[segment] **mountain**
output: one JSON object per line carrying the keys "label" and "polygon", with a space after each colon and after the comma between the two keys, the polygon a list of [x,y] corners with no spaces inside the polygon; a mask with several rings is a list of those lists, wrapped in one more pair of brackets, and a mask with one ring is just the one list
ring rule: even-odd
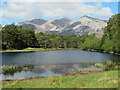
{"label": "mountain", "polygon": [[41,25],[46,23],[47,21],[48,20],[40,19],[34,19],[30,21],[28,21],[37,25]]}
{"label": "mountain", "polygon": [[71,20],[67,18],[62,18],[54,20],[50,20],[38,19],[34,19],[30,21],[21,22],[16,25],[24,27],[30,27],[34,29],[36,33],[37,32],[50,33],[55,33],[63,35],[71,35],[76,34],[74,35],[89,34],[94,34],[98,37],[102,37],[103,33],[103,29],[107,26],[107,20],[102,20],[97,18],[93,18],[88,16],[84,16],[79,19],[77,20]]}

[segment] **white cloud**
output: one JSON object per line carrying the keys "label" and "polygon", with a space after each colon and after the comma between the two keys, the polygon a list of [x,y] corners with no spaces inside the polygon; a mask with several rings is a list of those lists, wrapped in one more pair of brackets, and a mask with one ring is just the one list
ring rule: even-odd
{"label": "white cloud", "polygon": [[75,3],[68,2],[64,3],[66,2],[58,2],[60,3],[56,2],[57,3],[53,2],[26,2],[22,3],[24,2],[19,3],[13,2],[9,2],[11,3],[3,4],[2,11],[0,9],[0,13],[1,12],[3,13],[1,14],[0,15],[6,16],[5,17],[15,18],[24,19],[43,18],[52,18],[65,16],[68,17],[79,17],[83,15],[89,15],[103,17],[109,17],[113,14],[110,8],[108,7],[102,7],[102,4],[100,3],[96,3],[96,5],[89,5],[82,2],[73,2]]}
{"label": "white cloud", "polygon": [[2,12],[3,16],[4,16],[12,18],[30,19],[35,18],[53,18],[63,16],[72,17],[84,15],[95,15],[101,17],[109,17],[113,14],[110,8],[108,7],[102,7],[102,4],[100,3],[96,3],[96,5],[89,5],[84,3],[76,2],[78,3],[74,2],[75,3],[68,2],[64,3],[66,2],[61,2],[57,3],[53,2],[39,2],[35,3],[25,2],[24,3],[22,2],[20,3],[13,2],[11,3],[3,4],[3,9],[2,7],[3,14]]}

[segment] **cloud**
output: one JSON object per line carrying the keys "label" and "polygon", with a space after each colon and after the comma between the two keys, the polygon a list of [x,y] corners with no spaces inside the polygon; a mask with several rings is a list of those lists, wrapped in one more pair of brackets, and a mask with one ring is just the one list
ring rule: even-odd
{"label": "cloud", "polygon": [[103,17],[109,17],[113,14],[110,8],[108,7],[103,7],[101,3],[97,3],[93,5],[88,4],[81,2],[58,2],[60,3],[56,2],[31,2],[33,3],[29,2],[18,2],[20,3],[16,2],[10,2],[6,4],[3,4],[2,11],[0,11],[1,12],[3,13],[1,15],[12,18],[26,19],[41,18],[53,18],[65,16],[68,17],[75,17],[85,15],[89,15]]}

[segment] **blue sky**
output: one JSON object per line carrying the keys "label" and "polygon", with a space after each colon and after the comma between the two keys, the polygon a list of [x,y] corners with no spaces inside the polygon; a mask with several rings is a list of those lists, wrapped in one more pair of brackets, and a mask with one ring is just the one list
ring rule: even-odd
{"label": "blue sky", "polygon": [[97,18],[104,19],[108,19],[112,16],[110,15],[117,14],[118,12],[118,2],[65,2],[67,3],[63,2],[50,2],[52,3],[48,2],[8,2],[6,3],[2,3],[2,8],[0,5],[0,18],[2,19],[2,23],[1,21],[0,24],[4,25],[13,23],[17,23],[20,22],[37,18],[41,18],[49,20],[65,17],[75,20],[75,19],[79,19],[81,16],[86,15]]}

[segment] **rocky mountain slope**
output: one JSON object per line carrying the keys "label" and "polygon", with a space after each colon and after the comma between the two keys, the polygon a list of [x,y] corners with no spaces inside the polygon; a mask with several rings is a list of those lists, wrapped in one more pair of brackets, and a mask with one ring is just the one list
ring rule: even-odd
{"label": "rocky mountain slope", "polygon": [[105,20],[100,20],[102,19],[93,18],[88,16],[84,16],[79,19],[77,20],[71,20],[67,18],[62,18],[54,20],[50,20],[38,19],[34,19],[30,21],[21,22],[17,24],[18,26],[27,27],[31,27],[36,30],[34,31],[37,32],[50,33],[54,33],[53,32],[58,34],[65,35],[69,35],[73,34],[77,35],[86,34],[94,34],[98,37],[102,37],[103,33],[103,29],[107,26],[107,21]]}

